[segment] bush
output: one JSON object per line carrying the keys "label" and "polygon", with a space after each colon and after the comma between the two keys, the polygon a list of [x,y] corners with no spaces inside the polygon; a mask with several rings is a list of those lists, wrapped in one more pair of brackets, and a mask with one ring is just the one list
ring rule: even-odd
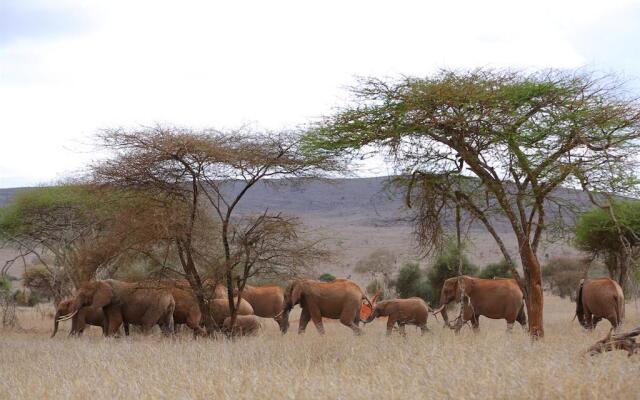
{"label": "bush", "polygon": [[[455,244],[448,244],[443,250],[429,269],[427,275],[432,291],[439,300],[440,291],[445,280],[449,278],[458,276],[458,258],[459,250]],[[462,253],[462,275],[476,276],[478,272],[478,267],[470,262],[467,256]]]}
{"label": "bush", "polygon": [[542,275],[547,288],[550,292],[563,298],[568,297],[574,302],[576,293],[580,280],[586,276],[589,268],[589,264],[584,262],[582,259],[574,257],[552,257],[549,261],[542,269]]}
{"label": "bush", "polygon": [[334,281],[336,278],[335,276],[329,273],[322,273],[318,278],[318,280],[326,282]]}
{"label": "bush", "polygon": [[13,294],[13,298],[16,304],[16,305],[26,307],[32,307],[36,305],[41,302],[41,298],[37,294],[32,292],[28,290],[18,290]]}
{"label": "bush", "polygon": [[488,264],[485,268],[483,268],[479,276],[481,278],[487,279],[500,278],[512,278],[512,274],[508,266],[507,261],[503,259],[502,261],[496,263],[492,263]]}
{"label": "bush", "polygon": [[4,296],[10,293],[12,285],[10,280],[8,277],[4,276],[0,278],[0,296]]}
{"label": "bush", "polygon": [[432,304],[435,300],[434,295],[426,275],[419,267],[419,263],[415,261],[403,263],[395,279],[392,284],[400,298],[419,297]]}

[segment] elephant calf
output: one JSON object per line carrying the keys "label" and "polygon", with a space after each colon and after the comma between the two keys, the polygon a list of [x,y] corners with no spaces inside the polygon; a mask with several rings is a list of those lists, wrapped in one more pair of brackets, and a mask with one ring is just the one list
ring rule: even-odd
{"label": "elephant calf", "polygon": [[576,301],[576,315],[581,325],[586,329],[594,329],[598,322],[603,318],[608,320],[615,330],[621,325],[624,318],[625,308],[625,304],[624,295],[622,289],[618,283],[608,278],[600,278],[602,279],[585,280],[581,280]]}
{"label": "elephant calf", "polygon": [[261,328],[261,325],[258,318],[254,315],[238,315],[236,318],[236,322],[233,328],[234,329],[230,329],[231,321],[230,317],[225,318],[223,325],[223,332],[228,333],[232,336],[252,336],[257,334]]}
{"label": "elephant calf", "polygon": [[427,320],[430,309],[426,302],[423,299],[416,297],[405,299],[394,299],[381,301],[375,304],[373,311],[365,323],[370,323],[376,318],[382,316],[388,316],[386,335],[391,335],[394,325],[397,324],[401,335],[405,336],[405,324],[415,325],[421,329],[422,334],[428,331],[427,325]]}
{"label": "elephant calf", "polygon": [[[211,307],[211,311],[213,315],[213,318],[218,326],[219,327],[223,326],[224,320],[230,316],[228,299],[213,299]],[[242,298],[238,307],[238,317],[245,315],[253,315],[254,311],[250,304]],[[234,302],[236,302],[238,298],[234,298]]]}

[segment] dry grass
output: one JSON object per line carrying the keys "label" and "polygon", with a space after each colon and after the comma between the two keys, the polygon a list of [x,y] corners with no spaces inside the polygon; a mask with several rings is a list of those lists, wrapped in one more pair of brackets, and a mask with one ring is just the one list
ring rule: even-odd
{"label": "dry grass", "polygon": [[[504,322],[481,319],[481,334],[475,335],[467,329],[459,336],[442,329],[440,323],[430,319],[432,334],[422,337],[414,329],[408,329],[408,338],[384,337],[384,321],[379,321],[367,326],[364,337],[354,337],[347,328],[334,323],[326,324],[327,334],[321,338],[311,324],[303,337],[296,334],[297,324],[293,324],[293,332],[281,338],[273,321],[265,321],[266,328],[261,336],[237,341],[191,340],[187,332],[173,340],[154,335],[147,337],[136,336],[120,339],[103,339],[96,328],[82,339],[67,339],[65,326],[56,339],[48,339],[52,323],[46,312],[22,311],[20,317],[23,331],[0,332],[0,398],[195,398],[340,398],[344,399],[413,398],[639,398],[637,379],[640,356],[628,358],[624,352],[609,353],[598,357],[584,357],[582,352],[608,331],[608,323],[603,323],[595,334],[584,334],[576,322],[571,322],[573,304],[557,298],[548,298],[546,305],[546,340],[532,344],[517,326],[512,335],[506,335]],[[640,315],[634,304],[628,304],[626,328],[638,325]]]}

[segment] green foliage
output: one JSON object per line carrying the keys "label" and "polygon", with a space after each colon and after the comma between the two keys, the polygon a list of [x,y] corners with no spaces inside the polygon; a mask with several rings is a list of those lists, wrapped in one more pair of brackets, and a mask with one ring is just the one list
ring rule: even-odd
{"label": "green foliage", "polygon": [[509,268],[508,264],[506,260],[502,260],[496,263],[492,263],[483,268],[479,275],[480,278],[488,279],[492,279],[496,277],[501,278],[512,278],[512,274]]}
{"label": "green foliage", "polygon": [[393,280],[392,285],[400,298],[418,297],[422,298],[426,301],[432,303],[436,300],[426,275],[420,268],[419,262],[413,261],[409,261],[404,263],[403,263],[395,279]]}
{"label": "green foliage", "polygon": [[1,276],[3,277],[0,277],[0,296],[7,295],[10,291],[12,286],[11,282],[9,278],[5,276]]}
{"label": "green foliage", "polygon": [[334,281],[336,278],[335,276],[329,273],[322,273],[318,278],[318,280],[326,282]]}
{"label": "green foliage", "polygon": [[[452,243],[445,246],[429,269],[427,275],[433,291],[439,298],[439,294],[445,280],[449,278],[458,276],[459,251],[456,245]],[[471,263],[467,256],[464,254],[464,250],[463,248],[462,261],[462,275],[477,276],[479,268],[475,264]]]}
{"label": "green foliage", "polygon": [[[575,243],[577,247],[583,250],[595,253],[604,252],[618,252],[621,248],[617,228],[608,209],[597,208],[586,212],[581,215],[575,227]],[[640,237],[640,202],[636,201],[617,201],[612,204],[613,211],[625,237],[632,246],[639,245],[637,237]]]}
{"label": "green foliage", "polygon": [[550,292],[563,298],[568,297],[575,301],[576,290],[581,279],[586,275],[589,265],[580,259],[573,257],[553,257],[542,268],[542,275],[545,283]]}

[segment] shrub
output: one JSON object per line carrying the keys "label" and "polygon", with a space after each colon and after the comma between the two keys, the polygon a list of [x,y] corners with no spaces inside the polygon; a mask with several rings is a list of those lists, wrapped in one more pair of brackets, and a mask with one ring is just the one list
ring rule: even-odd
{"label": "shrub", "polygon": [[0,296],[4,296],[10,293],[12,285],[10,280],[7,276],[4,276],[0,277]]}
{"label": "shrub", "polygon": [[479,277],[486,279],[492,279],[497,277],[500,278],[512,278],[512,275],[508,265],[507,261],[504,259],[496,263],[491,263],[486,266],[480,273]]}
{"label": "shrub", "polygon": [[400,298],[419,297],[431,303],[435,301],[433,290],[432,290],[426,275],[420,268],[419,263],[415,261],[404,262],[392,284]]}
{"label": "shrub", "polygon": [[336,278],[335,276],[329,273],[322,273],[318,278],[318,280],[326,282],[334,281]]}
{"label": "shrub", "polygon": [[575,300],[576,290],[579,284],[580,280],[586,276],[589,268],[589,264],[584,262],[582,259],[574,257],[554,257],[549,260],[547,264],[542,267],[542,275],[547,288],[550,292],[563,298],[568,297],[572,300]]}
{"label": "shrub", "polygon": [[18,290],[13,294],[13,298],[16,304],[16,305],[26,307],[32,307],[36,305],[41,302],[41,298],[37,294],[25,289],[26,290]]}
{"label": "shrub", "polygon": [[[432,291],[438,299],[439,298],[439,294],[445,280],[449,278],[458,276],[458,258],[459,250],[455,244],[449,244],[444,248],[428,271],[427,276],[431,286]],[[462,258],[462,275],[476,276],[478,272],[478,267],[470,262],[468,258],[463,251]]]}

